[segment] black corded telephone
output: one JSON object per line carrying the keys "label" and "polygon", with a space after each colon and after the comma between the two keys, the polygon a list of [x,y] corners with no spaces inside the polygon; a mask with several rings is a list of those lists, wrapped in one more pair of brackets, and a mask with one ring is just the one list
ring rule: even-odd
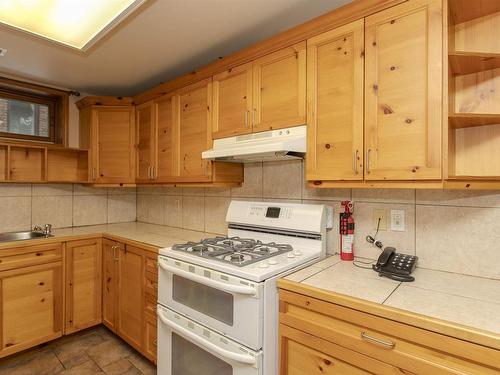
{"label": "black corded telephone", "polygon": [[386,247],[379,257],[376,264],[372,266],[373,270],[379,273],[379,276],[384,276],[394,280],[406,282],[409,281],[414,281],[414,277],[410,275],[415,268],[418,257],[399,253],[396,253],[396,249],[393,247]]}

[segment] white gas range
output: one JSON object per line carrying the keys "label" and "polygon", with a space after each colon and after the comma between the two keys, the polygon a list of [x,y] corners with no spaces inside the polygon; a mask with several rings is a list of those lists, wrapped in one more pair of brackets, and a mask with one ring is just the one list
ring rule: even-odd
{"label": "white gas range", "polygon": [[232,201],[227,213],[228,237],[217,237],[184,244],[178,244],[160,251],[159,263],[158,344],[158,374],[163,375],[186,375],[202,373],[208,375],[275,375],[278,370],[278,298],[276,284],[277,278],[302,268],[324,257],[326,252],[326,211],[323,205],[236,201]]}

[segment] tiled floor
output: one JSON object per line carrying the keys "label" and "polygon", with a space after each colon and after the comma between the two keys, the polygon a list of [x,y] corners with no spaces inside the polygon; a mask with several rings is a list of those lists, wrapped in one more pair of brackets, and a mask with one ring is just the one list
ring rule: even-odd
{"label": "tiled floor", "polygon": [[67,336],[30,350],[0,360],[0,375],[85,375],[103,374],[114,375],[156,375],[156,367],[127,344],[104,327],[100,326]]}

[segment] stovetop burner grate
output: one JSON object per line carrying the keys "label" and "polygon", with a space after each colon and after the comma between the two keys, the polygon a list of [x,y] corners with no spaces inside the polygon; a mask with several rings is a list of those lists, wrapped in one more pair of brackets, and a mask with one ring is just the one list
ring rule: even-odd
{"label": "stovetop burner grate", "polygon": [[200,240],[200,242],[190,242],[183,244],[176,244],[172,246],[172,250],[187,252],[200,257],[211,259],[241,267],[266,259],[288,252],[293,250],[292,246],[287,244],[278,244],[274,242],[268,243],[264,243],[258,240],[236,237],[217,237]]}

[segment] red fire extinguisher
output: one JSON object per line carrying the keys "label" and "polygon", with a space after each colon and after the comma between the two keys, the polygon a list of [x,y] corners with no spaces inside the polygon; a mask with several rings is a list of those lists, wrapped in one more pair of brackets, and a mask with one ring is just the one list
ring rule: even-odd
{"label": "red fire extinguisher", "polygon": [[344,212],[340,214],[340,256],[341,260],[350,261],[354,260],[354,233],[355,225],[353,215],[353,201],[342,201],[341,204],[344,208]]}

